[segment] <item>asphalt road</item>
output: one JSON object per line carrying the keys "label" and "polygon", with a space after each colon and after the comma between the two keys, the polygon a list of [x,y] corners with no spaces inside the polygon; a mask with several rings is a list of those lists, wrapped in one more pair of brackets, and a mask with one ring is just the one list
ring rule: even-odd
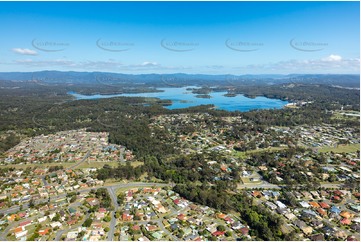
{"label": "asphalt road", "polygon": [[272,184],[264,182],[260,183],[262,184],[242,184],[238,185],[238,188],[243,189],[254,189],[258,188],[259,190],[259,188],[272,189],[281,189],[281,187],[277,185]]}
{"label": "asphalt road", "polygon": [[110,228],[109,233],[108,231],[108,236],[107,240],[109,241],[113,241],[114,239],[114,232],[116,224],[115,212],[118,210],[119,206],[117,201],[117,197],[112,187],[108,187],[107,189],[112,201],[113,206],[114,208],[112,212],[111,213],[111,220],[109,228]]}
{"label": "asphalt road", "polygon": [[81,161],[80,161],[72,166],[71,166],[65,169],[73,169],[80,165],[82,163],[89,157],[90,153],[90,151],[88,151]]}

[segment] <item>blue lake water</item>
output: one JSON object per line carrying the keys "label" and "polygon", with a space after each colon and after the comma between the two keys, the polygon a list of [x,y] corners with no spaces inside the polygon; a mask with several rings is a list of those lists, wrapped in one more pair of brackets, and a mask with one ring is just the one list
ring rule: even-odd
{"label": "blue lake water", "polygon": [[175,109],[186,108],[195,106],[212,104],[216,106],[214,107],[217,109],[229,111],[246,111],[258,109],[272,109],[274,108],[279,109],[285,106],[289,102],[276,99],[271,99],[264,97],[248,98],[242,95],[238,95],[234,97],[227,97],[223,96],[228,92],[213,92],[209,94],[211,97],[210,99],[202,98],[197,98],[195,94],[191,93],[191,91],[187,91],[186,89],[191,87],[184,87],[180,88],[158,88],[158,90],[162,90],[164,92],[142,93],[128,94],[130,93],[107,95],[102,95],[98,94],[94,95],[85,95],[79,94],[75,92],[67,92],[78,100],[87,99],[94,99],[118,97],[147,97],[171,100],[173,104],[165,107],[169,109]]}

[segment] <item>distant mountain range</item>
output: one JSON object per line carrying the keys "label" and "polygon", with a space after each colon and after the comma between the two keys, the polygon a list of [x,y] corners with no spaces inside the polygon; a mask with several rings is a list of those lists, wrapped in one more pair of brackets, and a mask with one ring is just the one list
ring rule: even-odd
{"label": "distant mountain range", "polygon": [[190,74],[179,73],[169,74],[128,74],[104,72],[100,72],[50,71],[41,71],[37,72],[0,72],[0,80],[52,83],[74,84],[81,83],[94,83],[98,82],[105,83],[139,83],[158,86],[163,84],[168,85],[231,85],[235,84],[240,85],[267,85],[287,83],[322,84],[327,85],[331,85],[339,87],[356,88],[360,88],[360,75],[344,74],[293,74],[287,75],[273,74],[251,75],[226,75]]}

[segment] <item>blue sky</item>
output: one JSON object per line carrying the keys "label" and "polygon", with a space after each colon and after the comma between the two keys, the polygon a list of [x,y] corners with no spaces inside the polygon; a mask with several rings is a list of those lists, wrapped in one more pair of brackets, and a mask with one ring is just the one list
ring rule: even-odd
{"label": "blue sky", "polygon": [[360,21],[359,2],[0,2],[0,71],[32,71],[45,70],[104,71],[126,73],[180,73],[229,74],[279,74],[302,73],[360,73]]}

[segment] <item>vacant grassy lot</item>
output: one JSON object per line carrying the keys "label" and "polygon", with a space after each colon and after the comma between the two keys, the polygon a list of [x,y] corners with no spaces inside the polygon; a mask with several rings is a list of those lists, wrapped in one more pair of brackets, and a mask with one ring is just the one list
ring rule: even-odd
{"label": "vacant grassy lot", "polygon": [[246,158],[248,155],[256,153],[268,151],[269,152],[273,151],[277,151],[282,150],[288,148],[286,147],[268,147],[270,148],[266,148],[253,150],[245,151],[247,152],[234,151],[234,155],[241,158]]}
{"label": "vacant grassy lot", "polygon": [[81,165],[80,163],[80,165],[76,167],[76,169],[93,168],[101,168],[106,164],[107,164],[112,167],[117,167],[119,163],[120,162],[113,161],[115,162],[89,162],[89,163],[85,161],[84,163],[83,161]]}
{"label": "vacant grassy lot", "polygon": [[338,147],[322,147],[317,150],[320,152],[329,152],[333,151],[335,153],[342,153],[355,152],[359,150],[360,148],[360,144],[352,144],[348,145],[338,145]]}

